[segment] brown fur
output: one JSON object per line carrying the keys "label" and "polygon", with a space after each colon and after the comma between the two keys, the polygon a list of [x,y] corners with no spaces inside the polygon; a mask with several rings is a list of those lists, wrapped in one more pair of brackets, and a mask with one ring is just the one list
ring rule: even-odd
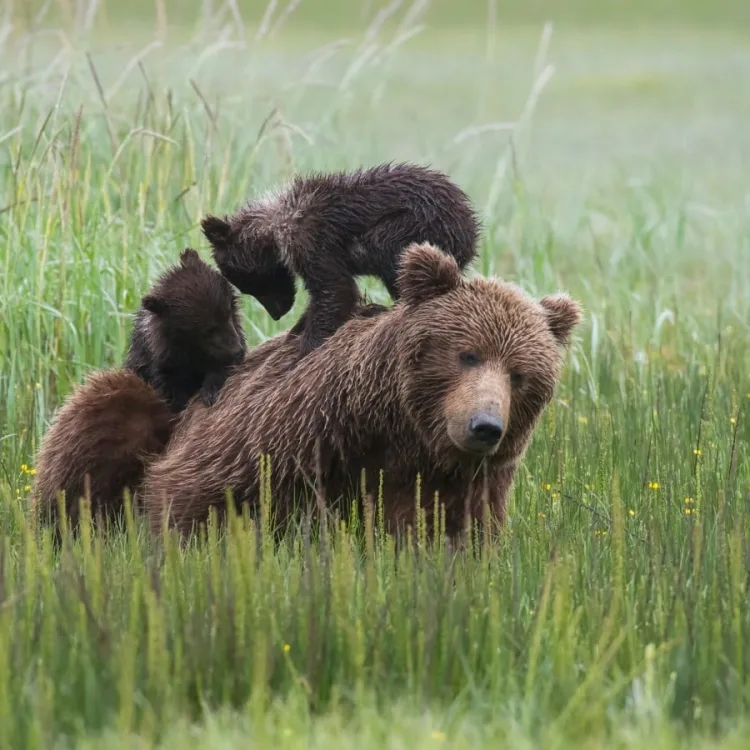
{"label": "brown fur", "polygon": [[290,310],[295,300],[294,274],[300,276],[309,294],[309,306],[294,332],[301,332],[300,354],[311,352],[350,318],[359,298],[355,276],[375,275],[384,283],[394,300],[398,299],[397,276],[402,251],[412,242],[431,242],[454,258],[462,269],[475,258],[480,225],[468,196],[443,173],[413,164],[385,164],[370,169],[295,177],[290,186],[276,197],[254,200],[230,218],[204,217],[202,229],[212,245],[215,260],[224,275],[244,293],[255,296],[276,320]]}
{"label": "brown fur", "polygon": [[180,264],[170,267],[142,300],[142,305],[136,316],[125,366],[153,386],[175,412],[183,410],[191,398],[197,393],[206,405],[214,403],[231,367],[243,360],[246,346],[235,294],[231,286],[221,274],[203,261],[194,249],[186,248],[180,255]]}
{"label": "brown fur", "polygon": [[273,508],[279,522],[291,517],[295,496],[304,493],[319,474],[328,503],[357,495],[361,468],[366,470],[367,490],[377,495],[380,469],[384,470],[384,507],[391,528],[413,520],[415,475],[422,472],[422,501],[429,515],[436,490],[445,506],[447,533],[459,533],[466,515],[480,516],[485,480],[492,513],[501,522],[514,473],[544,406],[552,399],[569,335],[580,319],[580,307],[563,294],[534,301],[515,286],[485,279],[463,280],[455,260],[428,245],[414,245],[406,251],[399,281],[400,303],[378,315],[351,319],[320,347],[293,365],[297,352],[294,336],[282,336],[268,343],[278,367],[271,377],[261,369],[246,373],[242,365],[229,377],[219,402],[211,410],[194,403],[166,453],[150,466],[144,484],[144,503],[153,531],[160,531],[163,521],[187,534],[207,518],[210,507],[223,510],[226,490],[231,489],[237,502],[258,500],[258,458],[263,452],[271,455]]}
{"label": "brown fur", "polygon": [[[37,474],[32,495],[32,514],[38,519],[57,525],[58,519],[57,493],[64,492],[64,505],[72,530],[78,527],[80,498],[90,497],[92,516],[110,519],[121,516],[126,489],[137,502],[147,464],[162,452],[181,423],[181,413],[174,413],[156,390],[132,371],[123,369],[97,371],[65,401],[44,437],[37,459]],[[283,343],[293,339],[286,333],[275,337],[257,347],[247,355],[242,365],[242,372],[249,373],[255,370],[263,377],[273,380],[283,374],[286,362],[276,354]],[[206,408],[203,400],[195,398],[194,402]]]}
{"label": "brown fur", "polygon": [[35,516],[56,523],[58,514],[57,493],[65,492],[65,505],[72,527],[76,528],[79,518],[79,499],[90,495],[92,515],[112,517],[123,509],[124,490],[134,491],[140,485],[147,462],[163,451],[169,439],[175,418],[157,392],[134,373],[124,370],[105,370],[94,373],[68,397],[45,436],[37,458],[37,474],[32,497],[32,509]]}

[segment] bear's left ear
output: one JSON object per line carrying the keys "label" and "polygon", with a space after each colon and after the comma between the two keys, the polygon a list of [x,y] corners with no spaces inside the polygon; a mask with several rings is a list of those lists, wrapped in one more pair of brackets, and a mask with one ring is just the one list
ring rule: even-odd
{"label": "bear's left ear", "polygon": [[429,243],[413,243],[404,250],[397,282],[399,297],[408,305],[414,305],[446,293],[459,287],[462,281],[460,270],[454,258]]}
{"label": "bear's left ear", "polygon": [[581,306],[566,294],[561,293],[541,298],[540,303],[547,317],[549,328],[559,343],[563,346],[567,346],[574,328],[581,322],[583,315]]}
{"label": "bear's left ear", "polygon": [[197,252],[191,248],[185,248],[180,255],[180,261],[182,266],[186,268],[201,266],[203,262]]}

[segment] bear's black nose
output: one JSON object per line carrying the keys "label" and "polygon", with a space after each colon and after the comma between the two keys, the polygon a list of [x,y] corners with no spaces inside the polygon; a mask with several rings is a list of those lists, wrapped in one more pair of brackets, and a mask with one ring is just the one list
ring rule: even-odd
{"label": "bear's black nose", "polygon": [[477,413],[471,417],[469,424],[469,434],[472,440],[487,446],[491,447],[498,443],[503,434],[504,427],[502,419],[498,416],[483,411]]}

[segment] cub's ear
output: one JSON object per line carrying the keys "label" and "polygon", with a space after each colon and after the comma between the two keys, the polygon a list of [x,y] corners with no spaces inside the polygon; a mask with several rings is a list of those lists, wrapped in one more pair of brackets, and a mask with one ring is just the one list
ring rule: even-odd
{"label": "cub's ear", "polygon": [[207,215],[202,219],[201,224],[203,233],[213,247],[222,246],[228,243],[231,232],[231,227],[227,221],[218,217],[211,215]]}
{"label": "cub's ear", "polygon": [[182,266],[186,268],[202,266],[203,262],[197,252],[191,248],[185,248],[180,255],[180,261]]}
{"label": "cub's ear", "polygon": [[564,293],[559,293],[554,295],[546,296],[540,300],[540,304],[545,312],[550,330],[561,345],[566,347],[569,343],[572,331],[582,321],[583,313],[580,304]]}
{"label": "cub's ear", "polygon": [[162,299],[151,294],[148,294],[142,298],[141,302],[142,308],[158,316],[164,315],[168,309],[166,302]]}
{"label": "cub's ear", "polygon": [[454,258],[429,243],[413,243],[405,249],[401,262],[397,285],[399,297],[408,305],[416,305],[424,301],[444,294],[459,287],[462,282],[460,270]]}

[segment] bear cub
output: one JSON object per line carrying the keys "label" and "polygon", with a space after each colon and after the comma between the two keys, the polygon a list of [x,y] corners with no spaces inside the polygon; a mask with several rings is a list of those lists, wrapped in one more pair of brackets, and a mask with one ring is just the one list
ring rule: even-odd
{"label": "bear cub", "polygon": [[72,530],[77,530],[79,522],[79,499],[85,497],[90,498],[92,518],[118,518],[123,512],[125,490],[135,492],[140,486],[148,463],[165,450],[177,418],[157,392],[133,372],[121,368],[95,372],[67,398],[44,437],[36,461],[37,471],[31,501],[32,516],[43,522],[55,525],[60,536],[57,493],[64,493],[64,509]]}
{"label": "bear cub", "polygon": [[37,460],[37,474],[32,501],[35,512],[48,520],[57,521],[57,492],[64,492],[66,512],[74,529],[78,526],[80,497],[89,496],[93,514],[109,517],[121,513],[125,490],[137,491],[148,463],[164,450],[181,412],[196,392],[207,406],[214,402],[231,366],[243,359],[246,349],[235,293],[226,279],[198,257],[189,247],[180,254],[180,263],[169,268],[144,297],[137,315],[124,368],[95,372],[68,397],[45,436]]}
{"label": "bear cub", "polygon": [[285,190],[272,196],[254,200],[234,214],[223,219],[209,214],[202,221],[202,229],[211,246],[217,265],[226,278],[242,292],[255,297],[276,321],[288,312],[295,302],[295,275],[300,276],[309,295],[309,306],[291,332],[301,333],[300,352],[303,356],[318,346],[348,320],[360,300],[355,276],[374,275],[382,281],[394,301],[398,299],[397,279],[402,253],[410,243],[429,242],[454,258],[462,271],[475,257],[481,226],[469,197],[446,174],[420,165],[388,163],[351,172],[296,176]]}
{"label": "bear cub", "polygon": [[234,289],[222,275],[203,261],[195,250],[187,248],[180,254],[180,264],[169,268],[142,299],[141,307],[136,316],[125,366],[154,388],[174,412],[181,412],[197,392],[205,405],[213,405],[232,366],[242,361],[247,350]]}

